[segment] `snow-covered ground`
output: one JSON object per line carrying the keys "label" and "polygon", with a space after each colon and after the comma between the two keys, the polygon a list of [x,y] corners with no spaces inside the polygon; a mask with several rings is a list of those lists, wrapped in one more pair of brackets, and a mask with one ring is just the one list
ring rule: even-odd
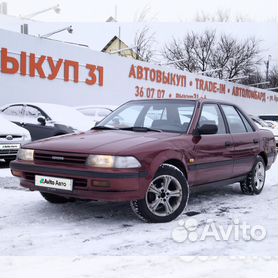
{"label": "snow-covered ground", "polygon": [[[268,274],[263,277],[273,277],[277,270],[278,219],[277,214],[278,202],[278,160],[267,174],[266,184],[262,194],[255,196],[246,196],[241,194],[237,184],[224,187],[201,188],[192,192],[188,208],[180,218],[170,223],[164,224],[146,224],[136,218],[127,203],[79,202],[57,205],[47,203],[38,192],[31,192],[19,187],[17,179],[11,176],[5,164],[0,164],[0,255],[10,257],[0,257],[1,277],[34,277],[39,273],[41,277],[51,277],[55,271],[59,271],[59,277],[110,277],[113,272],[113,277],[146,277],[150,274],[154,277],[169,277],[169,275],[189,274],[193,277],[211,277],[208,273],[224,274],[237,272],[237,277],[258,277],[263,274]],[[195,219],[198,224],[196,232],[201,234],[210,218],[216,226],[226,228],[235,223],[245,223],[254,227],[261,225],[266,232],[265,240],[236,240],[232,237],[228,240],[217,241],[211,237],[201,241],[184,240],[180,243],[174,240],[177,231],[183,231],[181,225],[191,219]],[[245,260],[226,257],[210,259],[203,261],[199,258],[191,259],[187,257],[185,261],[181,256],[248,256]],[[267,256],[263,258],[251,258],[249,256]],[[134,257],[106,257],[117,255]],[[169,266],[165,268],[160,266],[168,262]],[[36,256],[34,257],[13,257],[15,256]],[[63,272],[63,266],[67,268],[67,272]],[[60,256],[54,258],[42,256]],[[76,268],[81,271],[78,276]]]}

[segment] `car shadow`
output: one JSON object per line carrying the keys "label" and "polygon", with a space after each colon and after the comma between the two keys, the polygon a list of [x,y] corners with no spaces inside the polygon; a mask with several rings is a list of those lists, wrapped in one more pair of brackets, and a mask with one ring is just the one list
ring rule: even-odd
{"label": "car shadow", "polygon": [[[73,222],[78,221],[92,223],[108,223],[113,224],[126,225],[131,227],[135,224],[142,223],[134,214],[128,202],[113,202],[91,201],[76,201],[63,204],[52,204],[45,201],[42,196],[36,205],[36,212],[50,220],[51,218],[56,219],[57,215],[67,222]],[[201,211],[208,206],[210,202],[222,204],[227,202],[228,204],[231,198],[241,195],[240,189],[238,184],[235,184],[227,186],[208,186],[192,188],[190,195],[188,206],[183,214],[189,216],[194,216],[194,212],[197,208]]]}

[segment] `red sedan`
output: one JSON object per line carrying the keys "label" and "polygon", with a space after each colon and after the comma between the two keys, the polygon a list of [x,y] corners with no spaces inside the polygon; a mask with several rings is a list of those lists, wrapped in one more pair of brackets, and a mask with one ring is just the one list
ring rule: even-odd
{"label": "red sedan", "polygon": [[46,200],[52,203],[62,203],[78,199],[116,201],[130,201],[133,211],[142,219],[149,222],[167,222],[173,220],[182,213],[187,204],[189,196],[189,187],[213,183],[221,185],[239,182],[243,193],[251,195],[262,193],[265,181],[265,171],[270,168],[277,156],[274,135],[268,130],[259,130],[242,110],[233,104],[210,100],[142,100],[128,102],[109,115],[90,131],[82,133],[49,138],[25,145],[19,152],[16,160],[10,164],[14,176],[20,177],[20,184],[28,189],[39,191]]}

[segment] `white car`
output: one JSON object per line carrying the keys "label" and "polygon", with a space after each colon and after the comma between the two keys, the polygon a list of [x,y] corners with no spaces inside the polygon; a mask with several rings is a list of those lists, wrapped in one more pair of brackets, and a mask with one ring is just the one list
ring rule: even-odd
{"label": "white car", "polygon": [[265,121],[270,127],[274,128],[278,128],[278,122],[274,121],[266,120]]}
{"label": "white car", "polygon": [[62,135],[70,133],[82,131],[86,131],[90,129],[94,126],[94,122],[90,119],[78,111],[73,107],[55,104],[45,103],[14,103],[3,106],[0,110],[1,115],[7,119],[18,125],[27,129],[30,133],[33,140],[37,140],[54,136]]}
{"label": "white car", "polygon": [[0,159],[4,159],[7,163],[8,162],[12,160],[16,157],[18,150],[20,146],[30,142],[31,141],[31,137],[29,131],[23,128],[16,125],[4,118],[0,115]]}
{"label": "white car", "polygon": [[117,106],[109,105],[92,105],[90,106],[82,106],[76,107],[77,110],[86,116],[90,117],[95,123],[100,121],[110,114],[112,112],[117,108]]}
{"label": "white car", "polygon": [[262,129],[266,129],[271,131],[274,135],[276,143],[276,147],[278,147],[278,128],[276,126],[272,127],[270,127],[268,123],[260,118],[252,115],[250,116],[251,118],[257,126],[258,128]]}
{"label": "white car", "polygon": [[276,114],[265,114],[263,115],[259,115],[258,117],[263,120],[265,121],[269,121],[278,122],[278,115]]}

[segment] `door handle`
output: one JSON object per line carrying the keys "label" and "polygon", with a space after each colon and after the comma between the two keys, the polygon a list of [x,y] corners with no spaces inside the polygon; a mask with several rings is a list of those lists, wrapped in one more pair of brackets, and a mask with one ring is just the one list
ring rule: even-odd
{"label": "door handle", "polygon": [[232,142],[228,141],[225,142],[225,147],[231,147],[232,146]]}
{"label": "door handle", "polygon": [[260,143],[259,142],[259,140],[257,139],[253,139],[253,143],[256,144]]}

